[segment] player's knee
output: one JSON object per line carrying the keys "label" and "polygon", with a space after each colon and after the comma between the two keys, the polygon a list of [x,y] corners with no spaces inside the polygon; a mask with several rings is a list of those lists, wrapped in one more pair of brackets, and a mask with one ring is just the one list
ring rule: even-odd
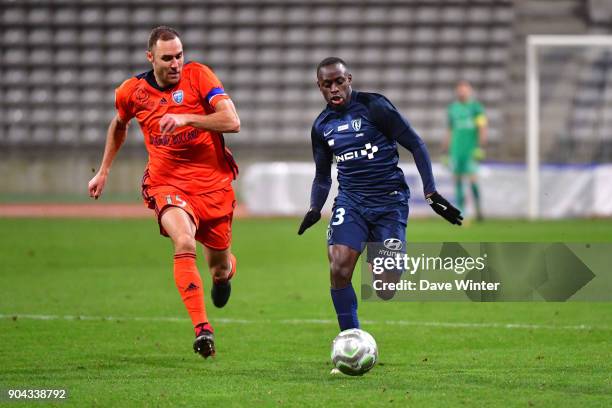
{"label": "player's knee", "polygon": [[331,262],[331,283],[333,288],[341,288],[346,287],[349,283],[350,285],[353,272],[352,268],[348,264],[340,262]]}
{"label": "player's knee", "polygon": [[174,237],[173,236],[173,241],[176,253],[181,253],[185,252],[196,253],[196,242],[194,237],[189,234],[183,233],[185,234],[180,234]]}

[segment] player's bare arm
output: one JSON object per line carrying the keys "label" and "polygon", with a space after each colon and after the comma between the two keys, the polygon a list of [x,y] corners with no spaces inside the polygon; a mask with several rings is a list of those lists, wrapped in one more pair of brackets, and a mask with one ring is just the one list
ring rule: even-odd
{"label": "player's bare arm", "polygon": [[186,126],[191,126],[205,130],[223,133],[238,133],[240,130],[240,121],[235,107],[232,101],[227,98],[218,102],[215,107],[215,112],[207,115],[187,114],[165,114],[160,121],[160,131],[164,134],[173,132],[175,129]]}
{"label": "player's bare arm", "polygon": [[127,123],[124,123],[117,114],[112,120],[108,128],[103,159],[97,174],[89,181],[88,186],[89,196],[97,200],[101,195],[105,186],[106,180],[113,161],[126,138],[127,134]]}
{"label": "player's bare arm", "polygon": [[480,148],[481,147],[485,147],[487,143],[488,129],[488,127],[486,123],[480,123],[478,127],[478,132],[479,137],[478,139]]}
{"label": "player's bare arm", "polygon": [[450,142],[452,137],[452,133],[450,129],[447,129],[446,132],[444,140],[443,138],[442,146],[442,150],[445,154],[448,153],[450,145]]}

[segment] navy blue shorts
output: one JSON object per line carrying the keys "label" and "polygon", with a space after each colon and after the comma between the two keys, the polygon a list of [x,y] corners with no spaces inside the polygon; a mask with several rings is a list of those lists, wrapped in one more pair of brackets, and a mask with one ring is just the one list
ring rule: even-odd
{"label": "navy blue shorts", "polygon": [[407,220],[409,211],[407,194],[398,192],[397,201],[390,204],[374,207],[364,207],[345,195],[341,193],[335,199],[331,217],[327,232],[328,245],[334,245],[339,244],[348,246],[361,253],[366,242],[383,242],[389,239],[401,240],[403,248],[405,243]]}

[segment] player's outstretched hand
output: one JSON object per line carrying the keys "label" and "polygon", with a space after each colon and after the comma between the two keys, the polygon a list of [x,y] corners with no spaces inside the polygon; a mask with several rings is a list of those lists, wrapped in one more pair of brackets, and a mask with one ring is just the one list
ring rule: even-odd
{"label": "player's outstretched hand", "polygon": [[319,210],[314,209],[310,209],[306,214],[300,226],[298,231],[298,235],[302,235],[306,229],[310,228],[312,226],[320,220],[321,216],[321,214]]}
{"label": "player's outstretched hand", "polygon": [[438,193],[434,192],[433,194],[426,199],[427,203],[431,206],[434,211],[441,216],[451,223],[458,225],[462,225],[463,217],[458,209],[451,204]]}

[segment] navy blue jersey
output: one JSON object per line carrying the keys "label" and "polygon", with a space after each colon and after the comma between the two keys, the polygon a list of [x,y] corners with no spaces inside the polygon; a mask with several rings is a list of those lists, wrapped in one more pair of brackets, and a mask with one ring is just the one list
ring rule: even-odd
{"label": "navy blue jersey", "polygon": [[389,100],[381,94],[353,91],[349,103],[339,111],[327,106],[315,120],[311,132],[313,155],[316,166],[316,173],[311,192],[311,207],[321,209],[327,197],[331,184],[331,163],[336,160],[338,173],[339,192],[350,196],[354,200],[365,206],[374,206],[393,202],[400,191],[410,195],[402,170],[398,166],[399,156],[397,148],[397,142],[410,151],[413,155],[423,183],[425,194],[435,192],[435,187],[429,155],[423,142],[408,122],[397,110]]}

